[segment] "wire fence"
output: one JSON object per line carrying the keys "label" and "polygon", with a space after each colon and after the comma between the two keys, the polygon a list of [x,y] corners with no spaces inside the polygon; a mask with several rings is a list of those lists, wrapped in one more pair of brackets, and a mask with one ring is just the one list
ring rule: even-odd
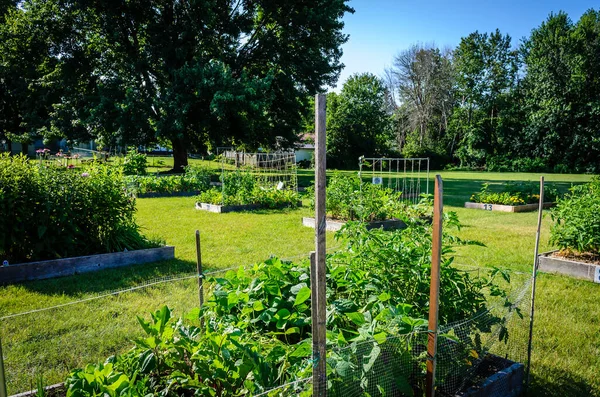
{"label": "wire fence", "polygon": [[[181,317],[199,307],[197,274],[185,274],[177,276],[153,279],[125,289],[105,292],[82,299],[76,299],[56,306],[39,308],[0,317],[0,337],[3,344],[9,395],[37,388],[40,376],[46,385],[62,382],[70,370],[83,367],[89,363],[103,362],[109,356],[122,353],[130,348],[134,339],[140,336],[140,327],[136,317],[147,317],[149,313],[165,305],[173,309],[173,317]],[[523,365],[526,365],[531,284],[530,275],[514,273],[510,284],[503,286],[510,289],[507,297],[489,296],[487,309],[461,321],[440,326],[438,342],[436,385],[438,396],[466,396],[470,388],[480,388],[481,381],[497,371],[510,372],[515,379],[513,383],[523,379]],[[327,383],[323,384],[330,396],[416,396],[424,394],[427,339],[429,335],[428,329],[418,328],[413,332],[401,335],[374,335],[340,348],[334,340],[329,340],[327,362],[328,374]],[[266,391],[256,396],[311,396],[314,380],[309,376]],[[205,273],[205,278],[217,277],[239,266]],[[304,259],[308,255],[300,255],[286,260]],[[212,287],[205,279],[205,291],[211,291]]]}

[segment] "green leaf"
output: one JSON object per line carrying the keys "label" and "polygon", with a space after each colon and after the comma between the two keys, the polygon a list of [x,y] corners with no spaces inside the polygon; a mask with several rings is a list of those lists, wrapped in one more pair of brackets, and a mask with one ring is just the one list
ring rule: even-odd
{"label": "green leaf", "polygon": [[382,292],[378,297],[378,298],[381,302],[385,302],[389,300],[390,300],[391,297],[389,293],[385,292]]}
{"label": "green leaf", "polygon": [[310,298],[311,294],[311,289],[306,286],[304,287],[303,287],[299,290],[294,303],[294,306],[297,306],[303,303],[308,299]]}
{"label": "green leaf", "polygon": [[312,346],[310,342],[308,341],[304,341],[297,345],[297,348],[288,356],[293,357],[297,357],[301,358],[310,356],[312,353]]}
{"label": "green leaf", "polygon": [[346,313],[346,315],[352,322],[358,326],[360,326],[364,324],[365,322],[365,318],[363,314],[358,312],[353,312],[351,313]]}

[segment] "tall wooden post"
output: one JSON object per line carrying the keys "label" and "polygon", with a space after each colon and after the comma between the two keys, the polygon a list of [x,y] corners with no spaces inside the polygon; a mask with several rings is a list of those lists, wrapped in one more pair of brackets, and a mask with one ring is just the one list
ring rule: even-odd
{"label": "tall wooden post", "polygon": [[315,99],[315,129],[316,133],[315,140],[315,220],[315,271],[313,292],[316,292],[316,301],[313,307],[316,312],[317,321],[313,325],[313,338],[317,338],[316,342],[313,341],[313,396],[317,397],[326,396],[327,392],[326,371],[326,252],[326,175],[326,94],[318,94]]}
{"label": "tall wooden post", "polygon": [[6,383],[5,371],[3,358],[3,354],[1,340],[0,341],[0,397],[6,397],[8,396],[7,392]]}
{"label": "tall wooden post", "polygon": [[540,176],[540,189],[537,227],[534,254],[534,263],[532,273],[532,290],[531,297],[530,320],[527,360],[527,365],[525,379],[527,391],[529,384],[531,361],[533,331],[535,298],[537,274],[539,261],[539,245],[543,212],[544,194],[544,177]]}
{"label": "tall wooden post", "polygon": [[[197,264],[198,286],[199,290],[198,295],[199,293],[199,307],[202,308],[204,300],[203,281],[203,272],[201,250],[200,232],[197,229],[195,235],[196,239],[196,244]],[[200,319],[201,324],[201,328],[203,328],[204,322],[202,316]]]}
{"label": "tall wooden post", "polygon": [[440,271],[442,240],[443,204],[443,183],[440,175],[436,175],[435,179],[434,194],[434,211],[433,216],[432,249],[431,278],[430,287],[430,303],[428,333],[426,388],[426,397],[432,397],[435,395],[435,381],[437,346],[438,320],[440,280]]}

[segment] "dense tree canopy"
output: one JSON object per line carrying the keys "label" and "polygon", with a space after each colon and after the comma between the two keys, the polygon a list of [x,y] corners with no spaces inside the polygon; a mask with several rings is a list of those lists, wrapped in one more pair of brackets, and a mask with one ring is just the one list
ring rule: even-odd
{"label": "dense tree canopy", "polygon": [[328,166],[334,167],[351,168],[356,168],[360,156],[376,157],[385,154],[391,139],[390,111],[387,107],[385,85],[380,79],[369,73],[352,75],[344,84],[339,95],[335,93],[330,93],[327,98],[327,130]]}
{"label": "dense tree canopy", "polygon": [[[35,68],[49,61],[48,70],[30,79],[44,80],[44,85],[60,93],[59,99],[48,99],[43,103],[52,110],[46,129],[49,135],[84,140],[94,137],[107,144],[151,143],[160,140],[170,141],[175,153],[175,169],[187,164],[187,150],[204,151],[208,148],[228,144],[255,148],[260,145],[291,144],[296,140],[302,123],[302,111],[308,97],[335,83],[342,67],[340,46],[348,39],[342,32],[344,13],[353,11],[346,4],[347,0],[290,0],[195,0],[191,1],[137,0],[101,1],[29,0],[9,14],[4,25],[9,26],[24,19],[31,30],[48,29],[47,33],[38,35],[43,43],[54,42],[56,51],[49,53],[46,60],[31,59]],[[18,45],[27,45],[33,33],[24,29],[16,29],[13,35]],[[60,26],[70,27],[54,39],[53,35]]]}

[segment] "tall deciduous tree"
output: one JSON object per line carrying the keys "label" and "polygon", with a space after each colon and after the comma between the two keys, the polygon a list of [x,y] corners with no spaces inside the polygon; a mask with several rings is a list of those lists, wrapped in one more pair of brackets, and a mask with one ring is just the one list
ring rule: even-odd
{"label": "tall deciduous tree", "polygon": [[400,149],[405,145],[411,134],[416,135],[416,146],[423,147],[439,139],[446,129],[448,120],[453,106],[453,73],[450,52],[443,53],[437,48],[432,46],[414,45],[408,49],[399,53],[394,60],[392,68],[386,71],[388,86],[393,95],[390,97],[399,104],[396,116]]}
{"label": "tall deciduous tree", "polygon": [[534,156],[547,159],[550,166],[559,166],[559,170],[598,172],[600,168],[600,140],[598,136],[598,126],[600,122],[600,35],[600,15],[599,11],[589,10],[575,25],[565,13],[551,15],[541,26],[533,30],[530,38],[524,43],[523,51],[527,74],[524,81],[527,124],[523,138],[528,144],[528,150]]}
{"label": "tall deciduous tree", "polygon": [[343,66],[340,62],[341,46],[349,38],[342,33],[344,13],[354,11],[346,5],[347,0],[191,0],[119,0],[115,2],[84,0],[74,3],[52,0],[63,4],[75,18],[70,52],[61,55],[65,61],[57,82],[74,88],[55,109],[53,130],[74,137],[96,134],[107,141],[119,140],[123,143],[149,143],[162,139],[170,141],[174,152],[175,168],[179,169],[187,164],[187,150],[203,150],[227,143],[252,147],[294,143],[301,128],[303,112],[308,97],[335,83]]}
{"label": "tall deciduous tree", "polygon": [[328,94],[327,130],[328,164],[333,167],[354,168],[358,165],[358,158],[363,155],[368,157],[384,155],[388,149],[391,138],[391,115],[388,110],[387,91],[383,82],[371,73],[353,75],[345,82],[339,95],[335,93]]}

